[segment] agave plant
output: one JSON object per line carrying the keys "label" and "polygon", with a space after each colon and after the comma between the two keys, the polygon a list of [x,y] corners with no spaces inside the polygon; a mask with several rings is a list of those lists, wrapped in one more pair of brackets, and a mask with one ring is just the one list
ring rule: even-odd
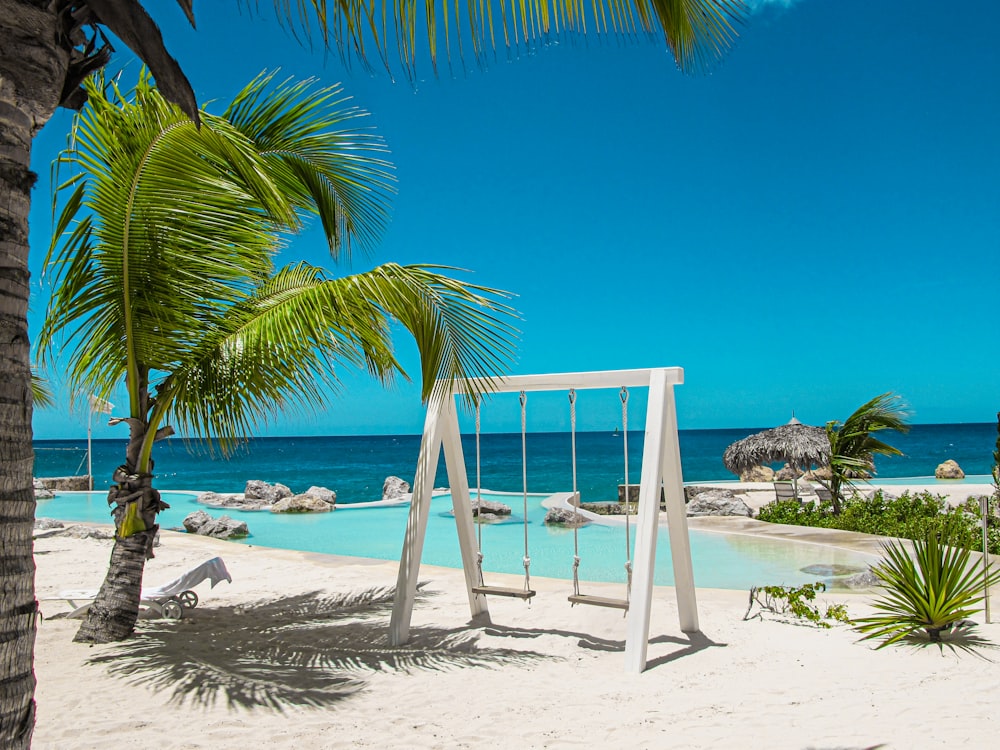
{"label": "agave plant", "polygon": [[943,633],[980,610],[979,603],[983,601],[985,588],[1000,583],[1000,570],[981,569],[970,563],[971,551],[965,548],[950,546],[931,532],[925,539],[914,541],[914,553],[912,557],[902,542],[895,540],[882,544],[885,559],[873,569],[886,593],[872,605],[882,614],[856,619],[854,628],[865,635],[861,640],[880,639],[879,649],[924,631],[930,642],[940,643]]}

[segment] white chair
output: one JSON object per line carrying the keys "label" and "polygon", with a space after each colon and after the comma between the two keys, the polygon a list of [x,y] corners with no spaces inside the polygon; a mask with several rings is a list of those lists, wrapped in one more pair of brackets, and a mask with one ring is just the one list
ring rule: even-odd
{"label": "white chair", "polygon": [[[143,587],[141,592],[140,607],[144,607],[152,612],[155,617],[178,619],[182,618],[185,610],[193,609],[198,603],[199,597],[192,589],[206,579],[211,579],[211,588],[223,580],[232,583],[232,578],[221,557],[216,557],[202,563],[186,572],[176,579],[157,587]],[[48,599],[66,601],[74,610],[66,616],[71,618],[82,617],[87,611],[97,596],[99,590],[93,589],[85,590],[68,590],[60,591],[57,596]]]}

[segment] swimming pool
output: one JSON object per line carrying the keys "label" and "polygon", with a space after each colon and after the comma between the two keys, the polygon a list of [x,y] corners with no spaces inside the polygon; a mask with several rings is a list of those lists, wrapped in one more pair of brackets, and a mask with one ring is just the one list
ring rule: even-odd
{"label": "swimming pool", "polygon": [[[161,528],[181,528],[184,517],[197,510],[205,510],[215,517],[225,514],[246,522],[252,535],[239,543],[322,553],[399,560],[409,506],[358,508],[339,506],[337,512],[317,514],[281,514],[213,509],[195,502],[196,494],[172,491],[161,493],[170,508],[159,515]],[[748,535],[690,531],[695,585],[708,588],[747,589],[756,585],[797,585],[820,579],[801,570],[811,565],[840,565],[863,569],[875,559],[861,553],[817,544],[758,538]],[[529,495],[528,528],[532,575],[572,579],[573,531],[544,525],[543,501],[548,495]],[[523,523],[521,494],[484,493],[484,499],[499,500],[515,510],[509,519],[482,527],[483,571],[523,574]],[[592,524],[579,530],[580,579],[625,583],[625,528]],[[456,569],[462,566],[450,495],[439,495],[432,500],[422,562]],[[39,499],[35,517],[49,517],[67,521],[111,523],[105,492],[62,492],[52,499]],[[673,585],[668,535],[663,528],[658,536],[657,561],[654,580],[657,585]]]}

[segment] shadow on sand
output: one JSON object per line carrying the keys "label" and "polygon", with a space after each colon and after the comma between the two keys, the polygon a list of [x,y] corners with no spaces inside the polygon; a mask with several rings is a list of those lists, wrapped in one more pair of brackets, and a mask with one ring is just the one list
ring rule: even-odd
{"label": "shadow on sand", "polygon": [[[517,638],[534,638],[545,635],[552,635],[577,639],[579,647],[591,650],[623,653],[625,649],[625,641],[620,639],[607,639],[580,632],[552,629],[527,629],[492,624],[484,626],[484,633],[488,635]],[[725,647],[729,644],[715,642],[701,632],[688,633],[681,637],[662,635],[651,638],[649,644],[654,645],[668,643],[680,646],[676,651],[648,660],[646,671],[694,654],[711,647]]]}
{"label": "shadow on sand", "polygon": [[[388,644],[388,621],[395,591],[389,586],[334,597],[315,592],[229,607],[200,607],[183,620],[142,621],[133,639],[104,648],[88,662],[107,666],[110,673],[157,690],[170,691],[172,704],[213,705],[223,700],[232,708],[265,707],[279,711],[292,706],[328,707],[364,689],[369,676],[377,672],[431,670],[528,664],[551,657],[530,651],[479,647],[480,631],[471,625],[455,629],[412,627],[408,644],[394,648]],[[429,596],[420,591],[418,599]]]}

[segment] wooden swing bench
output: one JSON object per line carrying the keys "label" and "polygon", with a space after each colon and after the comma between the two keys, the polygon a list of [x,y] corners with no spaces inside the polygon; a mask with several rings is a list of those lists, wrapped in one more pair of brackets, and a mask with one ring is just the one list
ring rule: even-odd
{"label": "wooden swing bench", "polygon": [[475,586],[471,588],[472,593],[486,596],[490,595],[529,600],[536,595],[536,591],[530,589],[510,587],[488,586]]}
{"label": "wooden swing bench", "polygon": [[629,610],[629,601],[625,599],[614,598],[580,594],[573,594],[568,597],[568,601],[573,605],[579,604],[595,606],[618,609],[625,611]]}

